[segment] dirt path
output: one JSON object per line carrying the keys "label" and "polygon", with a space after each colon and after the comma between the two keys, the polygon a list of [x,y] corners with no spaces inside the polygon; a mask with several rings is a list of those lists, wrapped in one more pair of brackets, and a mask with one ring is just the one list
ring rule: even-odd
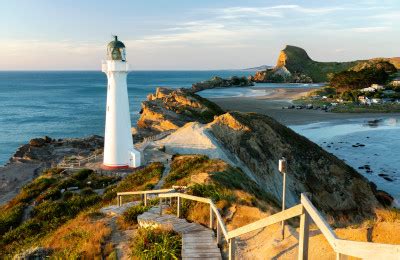
{"label": "dirt path", "polygon": [[107,222],[112,231],[110,241],[114,246],[119,260],[124,260],[131,259],[130,254],[129,246],[130,240],[136,232],[136,229],[131,229],[123,230],[119,229],[117,222],[118,217],[122,215],[128,208],[134,206],[139,202],[130,202],[124,204],[120,207],[113,205],[102,208],[100,211],[101,212],[107,215]]}
{"label": "dirt path", "polygon": [[41,163],[29,163],[16,162],[0,168],[0,206],[6,203],[13,198],[18,194],[22,186],[29,182],[38,175],[40,169]]}
{"label": "dirt path", "polygon": [[162,176],[160,180],[154,188],[155,190],[158,189],[159,189],[164,185],[165,179],[168,175],[170,171],[170,163],[171,159],[170,159],[165,162],[164,163],[164,170]]}

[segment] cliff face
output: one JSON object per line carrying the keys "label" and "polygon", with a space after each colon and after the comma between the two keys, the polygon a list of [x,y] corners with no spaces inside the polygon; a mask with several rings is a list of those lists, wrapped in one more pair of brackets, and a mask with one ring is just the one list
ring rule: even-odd
{"label": "cliff face", "polygon": [[154,95],[149,95],[147,101],[142,102],[142,107],[141,116],[137,124],[140,132],[156,133],[164,131],[176,129],[182,126],[186,123],[196,121],[203,123],[207,123],[213,120],[214,116],[222,114],[223,110],[213,103],[189,91],[181,89],[173,90],[159,87]]}
{"label": "cliff face", "polygon": [[301,192],[311,192],[313,202],[321,210],[334,217],[346,217],[368,215],[377,204],[373,189],[367,180],[349,166],[331,154],[326,152],[320,147],[269,117],[253,113],[248,114],[236,112],[232,112],[217,117],[210,125],[211,132],[229,151],[239,157],[250,169],[256,176],[257,182],[273,195],[280,199],[282,186],[282,177],[277,168],[277,162],[283,156],[288,159],[287,188],[289,206],[298,203]]}

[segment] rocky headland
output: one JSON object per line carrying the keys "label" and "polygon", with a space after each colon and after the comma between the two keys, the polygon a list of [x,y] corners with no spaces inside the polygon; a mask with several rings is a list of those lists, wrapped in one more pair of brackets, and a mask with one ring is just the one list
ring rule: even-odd
{"label": "rocky headland", "polygon": [[398,58],[377,58],[366,60],[361,60],[345,62],[321,62],[312,60],[305,50],[299,47],[288,45],[279,53],[275,68],[268,69],[259,71],[253,76],[249,78],[251,81],[258,82],[279,82],[302,83],[310,83],[327,82],[329,78],[329,75],[343,71],[355,69],[377,63],[382,62],[390,62],[398,69],[400,68]]}
{"label": "rocky headland", "polygon": [[[254,113],[245,113],[233,112],[225,113],[207,100],[207,107],[213,107],[215,112],[205,120],[199,113],[192,114],[189,118],[186,113],[180,113],[178,107],[184,106],[186,110],[205,108],[192,100],[194,94],[183,91],[169,91],[166,96],[167,90],[159,90],[148,99],[156,102],[159,115],[155,117],[153,113],[143,112],[139,121],[146,122],[145,129],[153,129],[158,132],[171,129],[171,124],[176,129],[186,129],[175,133],[168,137],[170,141],[161,142],[168,150],[179,153],[202,153],[208,156],[229,160],[235,164],[245,166],[244,171],[261,186],[264,191],[272,195],[276,200],[280,200],[281,196],[282,178],[277,168],[277,161],[283,156],[287,158],[289,162],[288,186],[289,194],[287,198],[290,205],[298,203],[300,193],[305,192],[312,194],[313,201],[318,208],[331,216],[345,219],[349,217],[361,218],[372,213],[374,209],[380,205],[379,201],[386,203],[391,198],[376,190],[375,186],[355,170],[333,155],[325,151],[319,146],[291,130],[270,117]],[[191,99],[193,107],[188,102],[177,101],[176,95],[180,96],[179,100],[186,100],[183,96]],[[190,122],[196,122],[201,125],[184,125]],[[192,140],[202,140],[203,146]],[[167,106],[168,100],[172,100],[171,106]],[[139,130],[144,125],[138,125]],[[145,101],[145,106],[150,101]]]}
{"label": "rocky headland", "polygon": [[185,89],[179,89],[175,90],[164,88],[157,88],[156,93],[148,95],[147,101],[142,102],[141,116],[137,124],[137,133],[142,136],[146,136],[169,130],[175,130],[189,122],[198,121],[202,123],[207,123],[212,121],[214,117],[223,113],[224,111],[217,105],[193,93],[193,91]]}

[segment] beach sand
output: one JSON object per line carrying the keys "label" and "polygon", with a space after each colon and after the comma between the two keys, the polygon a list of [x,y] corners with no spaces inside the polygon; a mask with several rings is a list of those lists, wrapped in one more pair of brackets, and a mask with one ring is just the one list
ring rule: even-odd
{"label": "beach sand", "polygon": [[268,88],[265,96],[241,97],[207,98],[209,99],[217,104],[222,108],[227,111],[254,112],[267,115],[286,125],[300,125],[327,121],[353,119],[358,118],[373,119],[383,117],[398,116],[400,113],[337,113],[327,112],[320,110],[296,109],[282,109],[282,107],[286,107],[292,104],[292,100],[305,95],[312,89],[308,88],[278,88],[274,89]]}

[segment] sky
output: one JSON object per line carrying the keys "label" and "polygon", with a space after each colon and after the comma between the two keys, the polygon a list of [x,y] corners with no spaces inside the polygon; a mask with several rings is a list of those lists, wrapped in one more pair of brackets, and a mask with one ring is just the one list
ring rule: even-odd
{"label": "sky", "polygon": [[127,47],[127,58],[133,70],[187,70],[238,69],[264,65],[274,65],[281,49],[288,45],[303,47],[315,61],[345,61],[378,57],[389,57],[400,56],[400,0],[360,1],[281,1],[171,0],[151,0],[145,1],[123,0],[84,0],[80,1],[62,0],[0,0],[0,70],[99,70],[101,62],[105,57],[107,43],[112,40],[112,35],[118,35]]}

